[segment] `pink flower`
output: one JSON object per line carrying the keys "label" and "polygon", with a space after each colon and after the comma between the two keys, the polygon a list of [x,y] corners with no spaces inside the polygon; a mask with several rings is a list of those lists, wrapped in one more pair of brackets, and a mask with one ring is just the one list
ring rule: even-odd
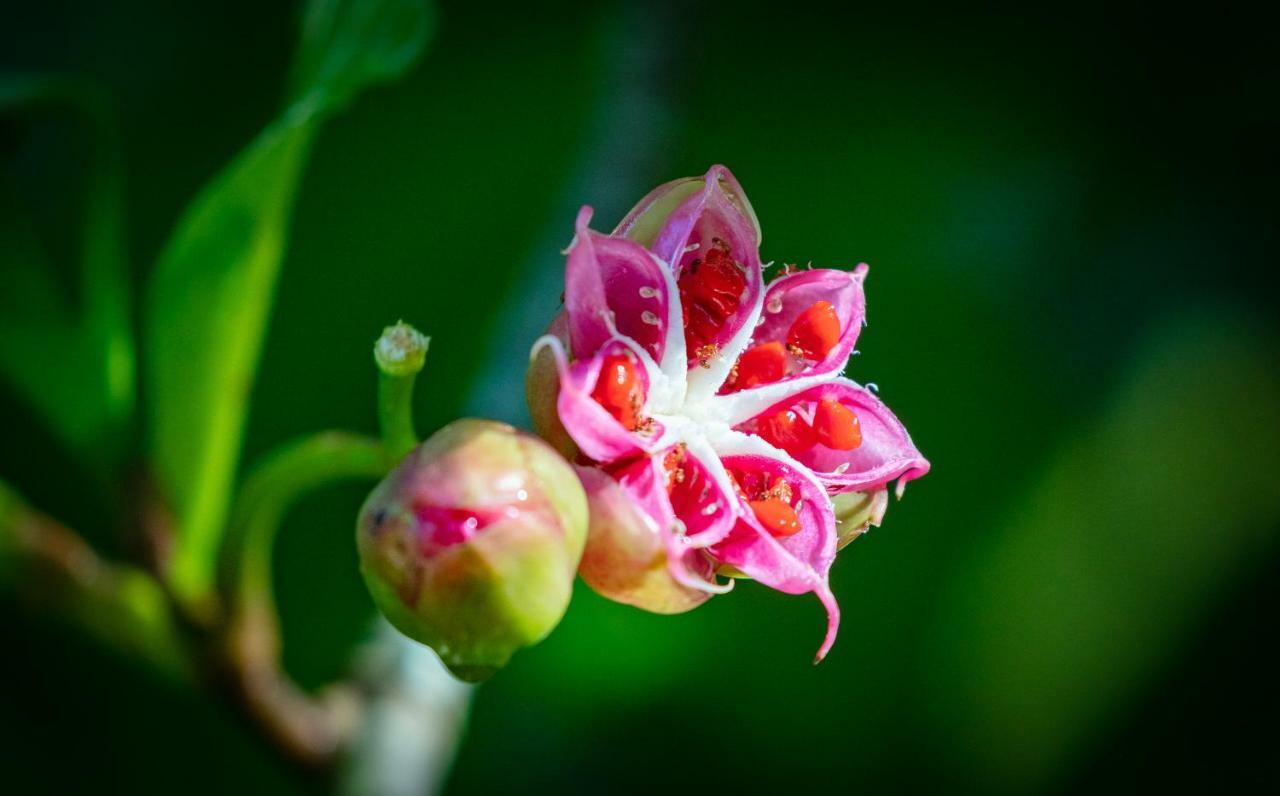
{"label": "pink flower", "polygon": [[644,198],[609,236],[590,230],[591,208],[580,211],[566,266],[565,310],[536,344],[527,388],[538,431],[576,461],[591,504],[589,539],[579,573],[606,597],[663,613],[687,610],[733,586],[719,578],[747,576],[787,594],[815,593],[828,611],[828,631],[816,659],[825,656],[836,636],[840,612],[828,585],[828,573],[839,546],[853,535],[838,533],[832,495],[865,493],[862,526],[880,521],[884,504],[877,494],[897,479],[897,492],[930,469],[903,426],[873,393],[842,375],[864,323],[865,264],[851,272],[823,269],[784,272],[765,286],[759,253],[760,227],[742,189],[727,169],[716,165],[702,178],[681,179],[661,186]]}

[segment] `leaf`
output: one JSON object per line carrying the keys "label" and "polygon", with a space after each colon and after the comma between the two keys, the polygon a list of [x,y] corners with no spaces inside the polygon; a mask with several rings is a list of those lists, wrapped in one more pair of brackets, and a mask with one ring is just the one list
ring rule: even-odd
{"label": "leaf", "polygon": [[109,464],[124,452],[125,431],[133,413],[135,348],[131,325],[127,265],[124,252],[122,168],[115,128],[103,100],[89,88],[69,80],[45,76],[20,76],[0,80],[0,112],[69,114],[73,122],[89,129],[93,151],[85,192],[80,248],[81,307],[73,307],[62,293],[14,190],[5,184],[0,229],[0,372],[45,418],[58,437],[99,464]]}
{"label": "leaf", "polygon": [[341,109],[366,85],[391,79],[403,73],[417,58],[434,25],[433,8],[420,2],[393,1],[369,2],[344,2],[340,0],[315,0],[308,6],[303,20],[299,50],[295,58],[292,81],[295,99],[304,103],[317,102],[333,110]]}
{"label": "leaf", "polygon": [[177,536],[170,574],[172,586],[181,597],[195,603],[209,594],[235,479],[249,395],[260,356],[277,279],[286,249],[290,219],[311,144],[322,120],[369,85],[401,74],[422,51],[429,26],[426,5],[419,0],[317,0],[309,5],[295,67],[294,103],[192,200],[159,257],[147,295],[145,326],[150,448],[156,477],[174,512]]}

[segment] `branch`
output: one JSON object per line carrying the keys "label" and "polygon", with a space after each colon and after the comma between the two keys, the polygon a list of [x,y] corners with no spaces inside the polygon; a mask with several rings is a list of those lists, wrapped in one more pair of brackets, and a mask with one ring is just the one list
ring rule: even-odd
{"label": "branch", "polygon": [[141,569],[104,560],[80,536],[52,518],[30,507],[12,488],[0,480],[0,586],[10,585],[42,607],[52,606],[66,619],[106,646],[134,660],[141,661],[176,679],[189,680],[192,672],[184,637],[159,582]]}
{"label": "branch", "polygon": [[344,479],[378,479],[390,469],[392,463],[378,440],[342,432],[323,432],[292,442],[266,458],[247,477],[233,509],[229,538],[231,614],[223,639],[224,661],[232,690],[250,714],[285,753],[309,768],[326,768],[352,732],[358,708],[355,698],[343,699],[343,691],[334,691],[327,700],[314,698],[299,688],[282,668],[280,630],[272,584],[272,561],[277,532],[286,513],[306,492]]}

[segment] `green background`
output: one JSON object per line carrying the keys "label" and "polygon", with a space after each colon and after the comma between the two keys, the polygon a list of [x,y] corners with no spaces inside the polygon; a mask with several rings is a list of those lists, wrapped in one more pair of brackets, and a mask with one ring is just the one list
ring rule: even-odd
{"label": "green background", "polygon": [[[1277,253],[1277,64],[1265,25],[1220,10],[1194,17],[1073,5],[1070,13],[801,5],[553,3],[494,5],[445,2],[429,53],[404,81],[369,92],[322,130],[303,188],[249,420],[245,459],[319,427],[374,431],[375,393],[369,346],[383,325],[403,317],[433,337],[418,400],[424,429],[473,413],[521,422],[524,353],[557,303],[563,247],[578,203],[593,203],[605,229],[652,185],[724,162],[739,176],[763,222],[763,259],[844,267],[870,262],[868,320],[850,376],[876,383],[934,466],[876,530],[841,554],[831,577],[845,620],[830,659],[810,667],[824,624],[819,604],[746,584],[688,615],[660,618],[602,600],[581,586],[561,628],[480,690],[448,793],[534,788],[565,791],[1089,791],[1184,786],[1277,786],[1274,621],[1280,601],[1280,361],[1270,275]],[[0,31],[0,68],[73,74],[97,83],[113,101],[124,149],[129,257],[141,280],[188,199],[276,113],[296,30],[289,3],[53,3],[6,9]],[[7,599],[0,603],[0,788],[8,792],[297,792],[309,789],[220,704],[163,684]],[[356,570],[351,521],[366,489],[354,485],[315,496],[288,518],[276,557],[288,668],[307,686],[341,675],[373,612]],[[5,124],[0,133],[7,182],[68,286],[85,143],[57,128]],[[0,389],[0,474],[107,550],[118,549],[84,467],[60,448],[25,402]]]}

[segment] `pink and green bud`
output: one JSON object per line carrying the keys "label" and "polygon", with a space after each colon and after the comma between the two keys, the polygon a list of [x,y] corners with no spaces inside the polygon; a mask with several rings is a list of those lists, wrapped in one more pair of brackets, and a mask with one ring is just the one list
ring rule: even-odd
{"label": "pink and green bud", "polygon": [[370,495],[360,513],[356,535],[363,577],[377,606],[393,625],[410,637],[433,648],[456,676],[470,681],[482,680],[507,663],[513,652],[542,640],[559,622],[567,608],[586,537],[587,511],[584,493],[573,468],[543,441],[500,422],[464,419],[451,424],[414,449]]}

